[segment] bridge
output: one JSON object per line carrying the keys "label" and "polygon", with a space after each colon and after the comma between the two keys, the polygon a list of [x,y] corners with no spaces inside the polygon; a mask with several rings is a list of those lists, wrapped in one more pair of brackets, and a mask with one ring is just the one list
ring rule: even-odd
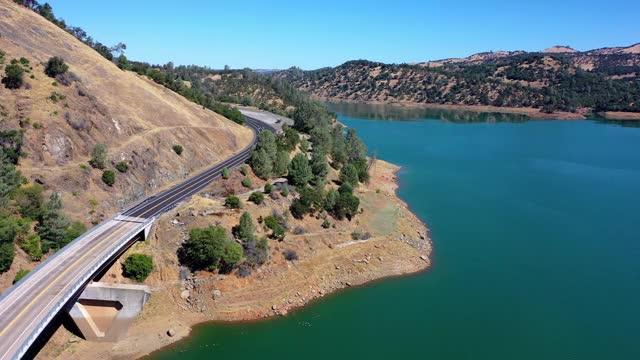
{"label": "bridge", "polygon": [[[128,326],[149,296],[149,291],[133,286],[116,286],[92,282],[107,270],[111,264],[136,242],[145,239],[156,218],[187,198],[197,193],[221,175],[223,168],[234,168],[244,163],[249,157],[258,136],[254,136],[252,143],[234,156],[174,186],[147,198],[128,209],[102,222],[52,255],[0,297],[0,360],[22,359],[55,318],[68,312],[85,338],[98,339],[115,339]],[[277,131],[274,127],[253,118],[245,117],[246,123],[256,134],[262,130]],[[114,321],[122,323],[109,329]]]}

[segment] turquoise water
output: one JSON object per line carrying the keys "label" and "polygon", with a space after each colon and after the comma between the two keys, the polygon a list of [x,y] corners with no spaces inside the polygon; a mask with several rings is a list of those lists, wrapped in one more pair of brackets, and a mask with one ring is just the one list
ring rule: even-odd
{"label": "turquoise water", "polygon": [[[430,227],[435,249],[432,270],[417,275],[385,280],[363,288],[349,289],[285,318],[245,324],[208,324],[197,328],[193,336],[170,349],[154,355],[153,359],[265,358],[346,359],[359,358],[494,359],[640,359],[640,226],[640,129],[590,121],[526,121],[486,117],[488,122],[428,120],[429,114],[406,116],[413,121],[370,121],[380,112],[372,107],[365,116],[343,107],[333,106],[343,123],[357,128],[371,150],[377,150],[380,158],[402,165],[399,194]],[[446,114],[436,118],[447,120]]]}

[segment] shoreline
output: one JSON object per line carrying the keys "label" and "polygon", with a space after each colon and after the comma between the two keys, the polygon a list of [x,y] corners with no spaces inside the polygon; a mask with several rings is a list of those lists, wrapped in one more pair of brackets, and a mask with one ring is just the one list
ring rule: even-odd
{"label": "shoreline", "polygon": [[640,120],[640,112],[608,112],[594,113],[587,109],[581,109],[576,113],[558,111],[551,113],[544,113],[536,108],[506,107],[500,107],[489,105],[468,105],[419,103],[403,101],[398,101],[388,102],[372,100],[368,101],[362,101],[332,97],[325,97],[312,95],[313,98],[325,102],[359,104],[386,105],[414,108],[439,109],[457,111],[467,111],[481,113],[501,113],[527,116],[532,119],[539,120],[587,120],[592,119],[596,116],[600,116],[608,120],[627,120],[629,121]]}
{"label": "shoreline", "polygon": [[[63,358],[78,359],[148,358],[187,341],[195,329],[217,323],[251,323],[273,319],[301,311],[350,288],[373,286],[379,282],[396,278],[416,275],[429,270],[432,265],[433,242],[425,222],[412,213],[406,202],[396,195],[400,184],[398,174],[401,168],[379,159],[372,169],[372,182],[357,189],[365,215],[360,215],[350,222],[333,220],[338,226],[334,229],[320,229],[320,221],[313,218],[298,221],[292,221],[291,225],[305,226],[307,233],[300,235],[288,234],[284,241],[273,243],[269,262],[246,278],[239,278],[234,274],[222,275],[199,271],[186,280],[180,280],[175,260],[175,250],[183,240],[180,235],[185,233],[187,226],[202,226],[213,221],[227,227],[236,222],[239,214],[221,209],[222,201],[196,196],[159,219],[147,243],[136,244],[130,253],[145,253],[153,255],[157,267],[146,282],[153,290],[151,298],[130,329],[128,338],[116,344],[84,342],[61,327],[37,358],[44,359]],[[113,282],[126,283],[119,270],[120,259],[104,276]],[[299,260],[285,262],[281,252],[287,248],[296,250],[300,256]],[[350,234],[355,231],[371,232],[371,238],[353,241]],[[225,215],[200,216],[201,210],[213,208]],[[245,209],[257,217],[260,207],[247,205]],[[263,211],[275,205],[273,200]],[[186,288],[191,294],[183,297]],[[264,232],[257,228],[258,236]]]}

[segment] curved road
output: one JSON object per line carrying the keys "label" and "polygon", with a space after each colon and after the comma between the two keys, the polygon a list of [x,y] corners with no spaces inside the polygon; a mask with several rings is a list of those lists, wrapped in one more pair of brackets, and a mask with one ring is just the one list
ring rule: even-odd
{"label": "curved road", "polygon": [[[68,309],[90,281],[140,238],[141,233],[155,221],[156,217],[172,208],[185,199],[199,192],[213,180],[221,176],[221,172],[224,167],[233,168],[243,163],[249,158],[251,151],[258,139],[255,135],[250,145],[228,159],[174,186],[146,199],[125,211],[103,222],[69,244],[50,257],[0,297],[0,360],[20,359],[57,314]],[[263,130],[275,131],[274,128],[260,121],[245,116],[246,123],[256,134]]]}

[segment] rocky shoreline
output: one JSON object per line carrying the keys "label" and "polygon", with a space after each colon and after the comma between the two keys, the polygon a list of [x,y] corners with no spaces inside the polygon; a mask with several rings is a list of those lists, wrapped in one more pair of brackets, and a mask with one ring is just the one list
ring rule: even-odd
{"label": "rocky shoreline", "polygon": [[[145,283],[152,287],[153,292],[150,300],[131,328],[127,339],[114,344],[85,342],[63,328],[59,329],[37,357],[43,359],[117,359],[142,357],[187,337],[194,325],[211,321],[248,321],[288,315],[297,309],[346,288],[366,284],[376,280],[419,272],[430,267],[431,243],[426,225],[411,212],[405,203],[396,196],[398,167],[378,159],[371,171],[372,178],[369,184],[360,186],[356,191],[364,213],[352,221],[335,221],[335,228],[325,229],[320,226],[321,220],[309,216],[301,221],[291,219],[291,227],[305,230],[299,234],[288,234],[284,241],[270,243],[270,261],[246,277],[206,272],[189,273],[179,267],[175,252],[188,235],[188,229],[214,223],[229,229],[236,223],[241,213],[223,208],[222,201],[215,195],[232,184],[240,183],[233,175],[229,180],[218,181],[205,190],[204,196],[196,196],[175,210],[160,218],[149,240],[133,247],[128,253],[145,253],[151,255],[156,263],[154,271]],[[268,198],[261,207],[245,202],[245,210],[255,217],[288,208],[291,197]],[[130,282],[121,276],[120,264],[116,263],[103,279],[110,282]],[[294,249],[300,257],[296,260],[287,261],[282,254],[285,249]],[[353,239],[353,232],[361,232],[369,234],[365,239]],[[265,235],[260,227],[256,230],[258,236]],[[259,179],[254,178],[254,185],[262,186]],[[249,192],[239,195],[245,201]]]}

